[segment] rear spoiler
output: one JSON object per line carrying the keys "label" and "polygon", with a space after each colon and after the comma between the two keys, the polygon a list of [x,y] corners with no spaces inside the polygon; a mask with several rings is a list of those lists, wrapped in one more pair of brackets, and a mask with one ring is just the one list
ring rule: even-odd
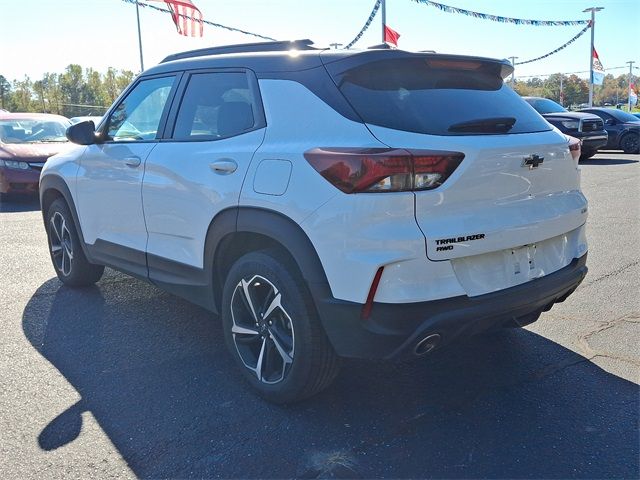
{"label": "rear spoiler", "polygon": [[506,59],[498,59],[483,57],[447,54],[440,54],[432,52],[412,52],[395,49],[372,49],[357,52],[352,55],[337,58],[321,53],[320,57],[325,65],[332,65],[332,70],[336,69],[343,72],[367,63],[383,60],[406,58],[423,58],[433,64],[434,68],[447,68],[447,64],[453,69],[493,71],[504,79],[513,73],[515,67]]}

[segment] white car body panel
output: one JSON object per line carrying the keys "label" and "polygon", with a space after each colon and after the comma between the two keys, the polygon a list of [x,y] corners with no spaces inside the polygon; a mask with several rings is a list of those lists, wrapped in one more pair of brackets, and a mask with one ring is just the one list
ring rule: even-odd
{"label": "white car body panel", "polygon": [[[255,151],[263,140],[265,129],[260,129],[233,137],[212,141],[161,142],[147,158],[142,193],[146,225],[148,233],[147,253],[199,268],[204,268],[204,248],[207,232],[213,218],[224,209],[237,206],[239,194],[248,168]],[[214,172],[216,162],[235,162],[238,168],[232,173]]]}
{"label": "white car body panel", "polygon": [[[411,192],[380,194],[364,194],[348,195],[340,192],[303,222],[301,226],[312,241],[322,261],[334,298],[361,303],[365,302],[374,276],[379,267],[418,259],[426,262],[424,238],[414,219],[414,197]],[[407,293],[402,293],[401,286],[396,286],[394,290],[398,296],[394,297],[389,293],[383,293],[390,277],[385,273],[378,291],[391,303],[406,301]],[[423,276],[428,274],[429,265],[425,263],[425,270]]]}
{"label": "white car body panel", "polygon": [[[99,239],[143,252],[147,242],[147,234],[142,206],[142,181],[144,170],[144,162],[147,156],[157,144],[156,142],[110,142],[102,144],[91,145],[86,148],[80,160],[80,168],[77,175],[76,202],[80,224],[86,243],[93,244]],[[126,161],[131,158],[137,158],[141,162],[136,166],[127,165]]]}
{"label": "white car body panel", "polygon": [[586,229],[584,225],[576,229],[558,236],[535,243],[509,249],[473,256],[458,258],[451,261],[455,274],[468,296],[480,295],[500,290],[524,283],[544,276],[554,272],[570,264],[573,259],[580,257],[586,253]]}

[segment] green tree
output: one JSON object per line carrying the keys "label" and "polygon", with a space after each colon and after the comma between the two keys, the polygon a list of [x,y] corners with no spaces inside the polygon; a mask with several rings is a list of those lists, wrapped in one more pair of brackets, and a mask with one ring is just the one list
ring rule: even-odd
{"label": "green tree", "polygon": [[7,103],[11,94],[11,85],[9,81],[2,75],[0,75],[0,108],[5,109],[6,101]]}
{"label": "green tree", "polygon": [[60,76],[59,81],[61,91],[64,102],[61,102],[63,115],[68,117],[75,116],[79,109],[76,107],[84,103],[86,82],[83,76],[83,71],[81,66],[76,64],[71,64],[66,67],[65,72]]}
{"label": "green tree", "polygon": [[32,100],[33,94],[32,82],[26,74],[22,81],[16,80],[13,82],[12,105],[10,104],[11,110],[17,110],[25,112],[30,112],[34,111],[33,98]]}

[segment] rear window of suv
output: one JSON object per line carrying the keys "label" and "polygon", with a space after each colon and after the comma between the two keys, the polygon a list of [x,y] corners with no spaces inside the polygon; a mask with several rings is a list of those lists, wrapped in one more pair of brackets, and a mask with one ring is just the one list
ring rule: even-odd
{"label": "rear window of suv", "polygon": [[[458,61],[436,60],[423,57],[409,57],[372,61],[336,74],[336,67],[329,67],[340,90],[363,120],[367,123],[398,130],[435,135],[462,135],[495,133],[527,133],[551,130],[549,124],[510,88],[504,84],[498,68],[493,65],[489,68],[480,61]],[[500,127],[491,132],[490,124],[499,120],[503,123],[495,123]]]}

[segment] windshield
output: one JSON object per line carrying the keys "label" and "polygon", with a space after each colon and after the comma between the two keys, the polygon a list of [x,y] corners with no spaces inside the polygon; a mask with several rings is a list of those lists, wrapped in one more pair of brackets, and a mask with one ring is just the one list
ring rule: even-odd
{"label": "windshield", "polygon": [[334,78],[340,90],[363,120],[367,123],[398,130],[435,135],[453,135],[523,133],[549,130],[550,126],[523,101],[520,96],[504,85],[499,72],[478,62],[449,61],[411,57],[368,62],[345,71],[334,73]]}
{"label": "windshield", "polygon": [[567,110],[557,103],[551,100],[543,98],[524,98],[538,113],[543,114],[553,113],[566,112]]}
{"label": "windshield", "polygon": [[640,120],[639,118],[629,113],[622,111],[614,109],[609,109],[605,112],[612,116],[617,120],[621,122],[639,122]]}
{"label": "windshield", "polygon": [[16,119],[12,120],[0,120],[0,142],[7,144],[51,143],[66,142],[68,141],[65,135],[66,129],[71,124],[54,119],[39,119],[35,120],[25,119]]}

